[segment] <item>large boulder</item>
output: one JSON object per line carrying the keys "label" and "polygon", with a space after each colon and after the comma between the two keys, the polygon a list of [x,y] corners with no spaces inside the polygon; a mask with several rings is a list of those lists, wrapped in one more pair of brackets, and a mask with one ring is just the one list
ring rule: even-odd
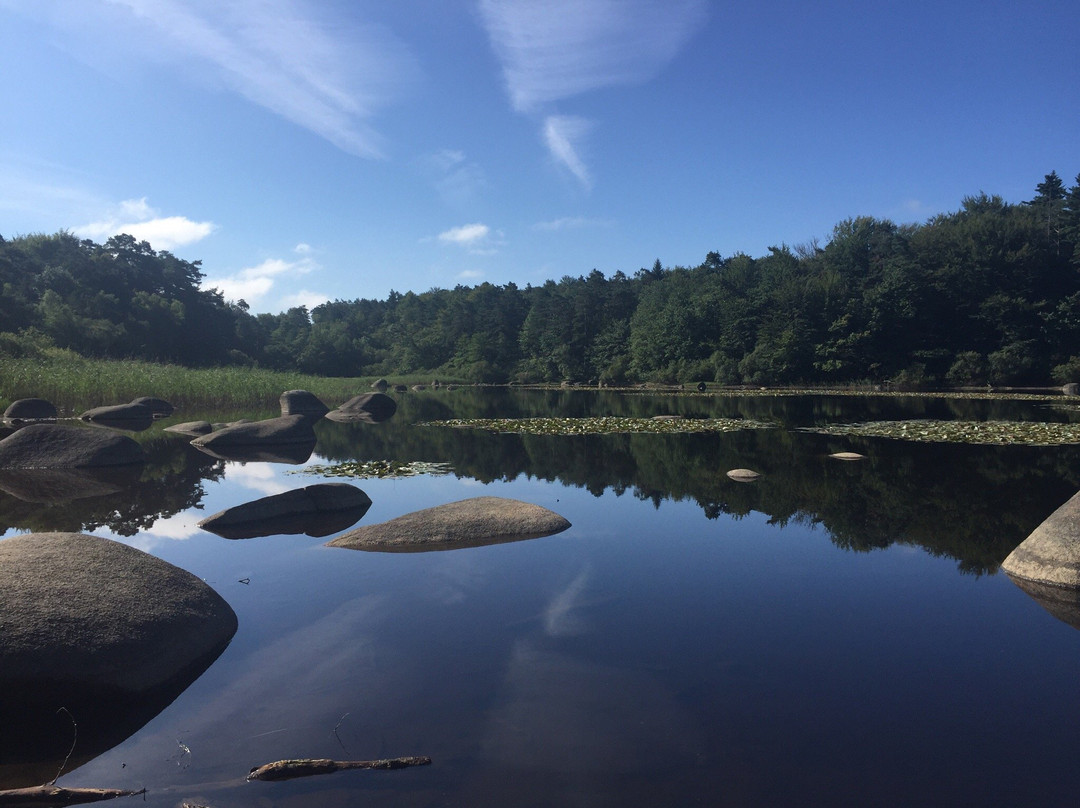
{"label": "large boulder", "polygon": [[351,526],[363,516],[371,506],[371,500],[364,491],[348,483],[323,483],[272,495],[226,509],[200,521],[199,527],[229,539],[240,539],[271,535],[303,533],[315,537],[326,536]]}
{"label": "large boulder", "polygon": [[238,625],[230,606],[199,578],[149,554],[114,541],[75,533],[30,533],[0,541],[0,724],[0,783],[5,787],[40,784],[56,776],[77,732],[77,746],[68,770],[123,740],[180,694],[226,648]]}
{"label": "large boulder", "polygon": [[13,420],[49,420],[56,419],[58,415],[57,408],[49,401],[38,398],[28,398],[13,401],[4,412],[3,418]]}
{"label": "large boulder", "polygon": [[544,536],[560,532],[570,527],[570,522],[554,512],[540,506],[511,499],[487,496],[468,499],[414,512],[385,522],[352,530],[329,542],[329,546],[385,552],[411,552],[476,547]]}
{"label": "large boulder", "polygon": [[290,390],[282,393],[279,399],[282,416],[295,415],[306,415],[317,421],[331,409],[314,394],[304,390]]}
{"label": "large boulder", "polygon": [[377,423],[387,420],[395,414],[397,405],[394,399],[383,393],[378,392],[354,396],[334,410],[327,413],[326,417],[330,420],[341,422],[361,421],[371,423]]}
{"label": "large boulder", "polygon": [[175,409],[171,403],[160,398],[149,396],[142,396],[134,399],[131,403],[145,406],[149,408],[155,418],[164,418],[172,415]]}
{"label": "large boulder", "polygon": [[1049,586],[1076,589],[1080,588],[1080,493],[1077,493],[1054,512],[1029,535],[1004,561],[1001,568],[1013,579],[1019,579]]}
{"label": "large boulder", "polygon": [[82,427],[53,424],[35,424],[24,427],[0,441],[0,468],[88,468],[122,465],[145,462],[144,450],[130,437],[109,432]]}
{"label": "large boulder", "polygon": [[215,450],[233,447],[257,447],[314,444],[316,440],[311,418],[301,415],[289,415],[229,426],[192,440],[192,444],[202,448]]}
{"label": "large boulder", "polygon": [[81,420],[101,425],[126,429],[132,431],[139,431],[149,428],[154,418],[154,411],[146,405],[137,403],[104,406],[90,409],[79,416]]}

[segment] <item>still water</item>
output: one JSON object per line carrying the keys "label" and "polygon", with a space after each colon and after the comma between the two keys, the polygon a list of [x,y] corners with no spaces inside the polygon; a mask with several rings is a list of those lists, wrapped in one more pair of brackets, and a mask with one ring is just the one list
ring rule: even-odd
{"label": "still water", "polygon": [[[272,416],[277,412],[216,414],[184,412],[137,435],[151,462],[120,491],[65,501],[29,501],[17,483],[0,479],[0,535],[49,530],[86,531],[144,549],[205,579],[236,611],[240,628],[223,654],[160,714],[131,718],[130,736],[60,777],[60,786],[145,788],[151,806],[479,806],[961,806],[1072,805],[1080,791],[1080,631],[1052,616],[996,569],[1007,553],[1080,486],[1080,451],[1075,447],[984,447],[821,436],[798,427],[884,419],[1068,420],[1076,414],[1041,403],[904,398],[654,396],[606,393],[460,390],[402,394],[395,418],[381,424],[318,423],[315,453],[303,463],[227,462],[208,457],[161,428],[177,421]],[[401,555],[328,548],[325,538],[285,535],[230,541],[198,529],[196,521],[232,505],[329,479],[304,470],[356,459],[445,462],[454,473],[391,479],[352,479],[374,502],[360,525],[476,495],[506,496],[542,505],[567,517],[573,527],[555,536],[478,548]],[[699,435],[525,436],[416,425],[445,418],[659,414],[767,420],[776,428]],[[280,783],[244,782],[249,768],[284,758],[364,759],[429,755],[432,766],[388,772],[350,771]],[[740,466],[763,473],[756,484],[734,483],[724,472]],[[869,456],[844,464],[826,455],[846,449]]]}

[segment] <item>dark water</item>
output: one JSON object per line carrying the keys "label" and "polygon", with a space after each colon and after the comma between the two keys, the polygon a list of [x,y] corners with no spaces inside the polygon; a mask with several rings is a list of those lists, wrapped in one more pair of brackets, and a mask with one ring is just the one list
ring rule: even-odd
{"label": "dark water", "polygon": [[[802,806],[1072,805],[1080,791],[1080,632],[1051,615],[996,569],[1007,553],[1080,486],[1080,450],[1074,447],[976,447],[828,437],[796,431],[800,425],[905,418],[1068,420],[1071,414],[1033,403],[821,397],[714,398],[466,390],[403,395],[395,418],[379,425],[320,423],[313,465],[369,458],[449,462],[454,475],[355,481],[374,501],[361,525],[474,495],[508,496],[549,507],[574,525],[556,536],[488,547],[429,553],[381,554],[324,547],[325,540],[295,534],[230,542],[195,527],[199,518],[260,496],[322,481],[296,465],[215,461],[157,426],[136,436],[152,459],[135,478],[108,482],[116,492],[43,503],[16,480],[0,479],[0,533],[73,529],[132,543],[206,579],[236,610],[240,628],[223,655],[174,701],[123,741],[60,778],[64,786],[147,788],[149,805],[270,806],[433,805]],[[778,428],[709,435],[518,436],[414,425],[441,418],[677,414],[771,420]],[[433,766],[390,772],[351,771],[282,783],[243,782],[249,768],[286,757],[362,758],[430,755]],[[753,467],[764,477],[750,486],[725,477],[733,467]],[[841,449],[865,453],[866,461],[844,464],[826,456]],[[211,415],[185,412],[171,422]]]}

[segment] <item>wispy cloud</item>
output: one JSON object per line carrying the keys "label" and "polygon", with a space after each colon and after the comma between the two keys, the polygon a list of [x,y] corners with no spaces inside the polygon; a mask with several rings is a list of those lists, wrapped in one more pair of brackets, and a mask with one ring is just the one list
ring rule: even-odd
{"label": "wispy cloud", "polygon": [[444,203],[456,208],[464,208],[474,203],[487,184],[484,173],[480,166],[467,158],[463,151],[451,149],[444,149],[420,159],[423,170],[432,177],[433,184]]}
{"label": "wispy cloud", "polygon": [[76,51],[85,53],[88,62],[114,72],[116,60],[122,57],[164,64],[231,90],[299,126],[312,131],[346,152],[364,157],[382,156],[382,140],[369,121],[382,106],[400,96],[419,74],[416,59],[396,37],[383,26],[369,24],[337,10],[331,20],[327,8],[311,0],[155,0],[98,0],[74,3],[64,0],[39,0],[24,12],[40,16],[63,32]]}
{"label": "wispy cloud", "polygon": [[151,207],[144,196],[139,199],[127,200],[121,203],[103,219],[73,228],[73,232],[81,237],[103,242],[116,234],[128,234],[141,241],[147,241],[154,249],[167,250],[197,242],[209,236],[218,227],[211,221],[195,221],[184,216],[161,216],[159,211]]}
{"label": "wispy cloud", "polygon": [[592,178],[580,154],[581,141],[591,128],[591,124],[582,118],[571,116],[550,116],[545,120],[543,132],[545,144],[556,163],[570,172],[587,191],[592,185]]}
{"label": "wispy cloud", "polygon": [[[282,278],[309,274],[322,268],[313,257],[311,246],[301,242],[294,249],[295,259],[269,258],[256,265],[227,276],[203,278],[202,287],[209,289],[218,289],[225,299],[232,301],[243,300],[253,307],[258,307],[268,296]],[[282,303],[288,306],[309,305],[313,299],[316,306],[330,298],[317,292],[302,291],[283,298]]]}
{"label": "wispy cloud", "polygon": [[560,218],[536,223],[532,225],[532,229],[538,231],[557,231],[586,228],[591,227],[609,227],[613,225],[613,221],[602,219],[594,219],[583,217],[562,217]]}
{"label": "wispy cloud", "polygon": [[490,229],[487,225],[480,223],[473,223],[449,229],[439,234],[438,238],[440,242],[472,246],[486,239],[490,233]]}
{"label": "wispy cloud", "polygon": [[680,49],[705,20],[706,0],[480,0],[480,15],[501,65],[511,102],[517,111],[534,112],[545,105],[595,89],[651,79]]}

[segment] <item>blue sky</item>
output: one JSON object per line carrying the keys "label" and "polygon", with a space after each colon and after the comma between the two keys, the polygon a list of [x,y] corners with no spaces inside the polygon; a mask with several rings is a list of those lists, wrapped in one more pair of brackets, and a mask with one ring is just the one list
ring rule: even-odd
{"label": "blue sky", "polygon": [[607,275],[653,264],[696,266],[708,252],[763,254],[770,245],[826,241],[835,223],[858,214],[916,223],[958,207],[963,196],[984,191],[1022,202],[1051,169],[1070,183],[1080,170],[1080,5],[1076,1],[732,2],[686,0],[0,0],[0,233],[6,237],[65,229],[100,242],[123,231],[203,265],[207,285],[270,313],[332,299],[385,298],[388,292],[491,283],[533,284],[598,269]]}

